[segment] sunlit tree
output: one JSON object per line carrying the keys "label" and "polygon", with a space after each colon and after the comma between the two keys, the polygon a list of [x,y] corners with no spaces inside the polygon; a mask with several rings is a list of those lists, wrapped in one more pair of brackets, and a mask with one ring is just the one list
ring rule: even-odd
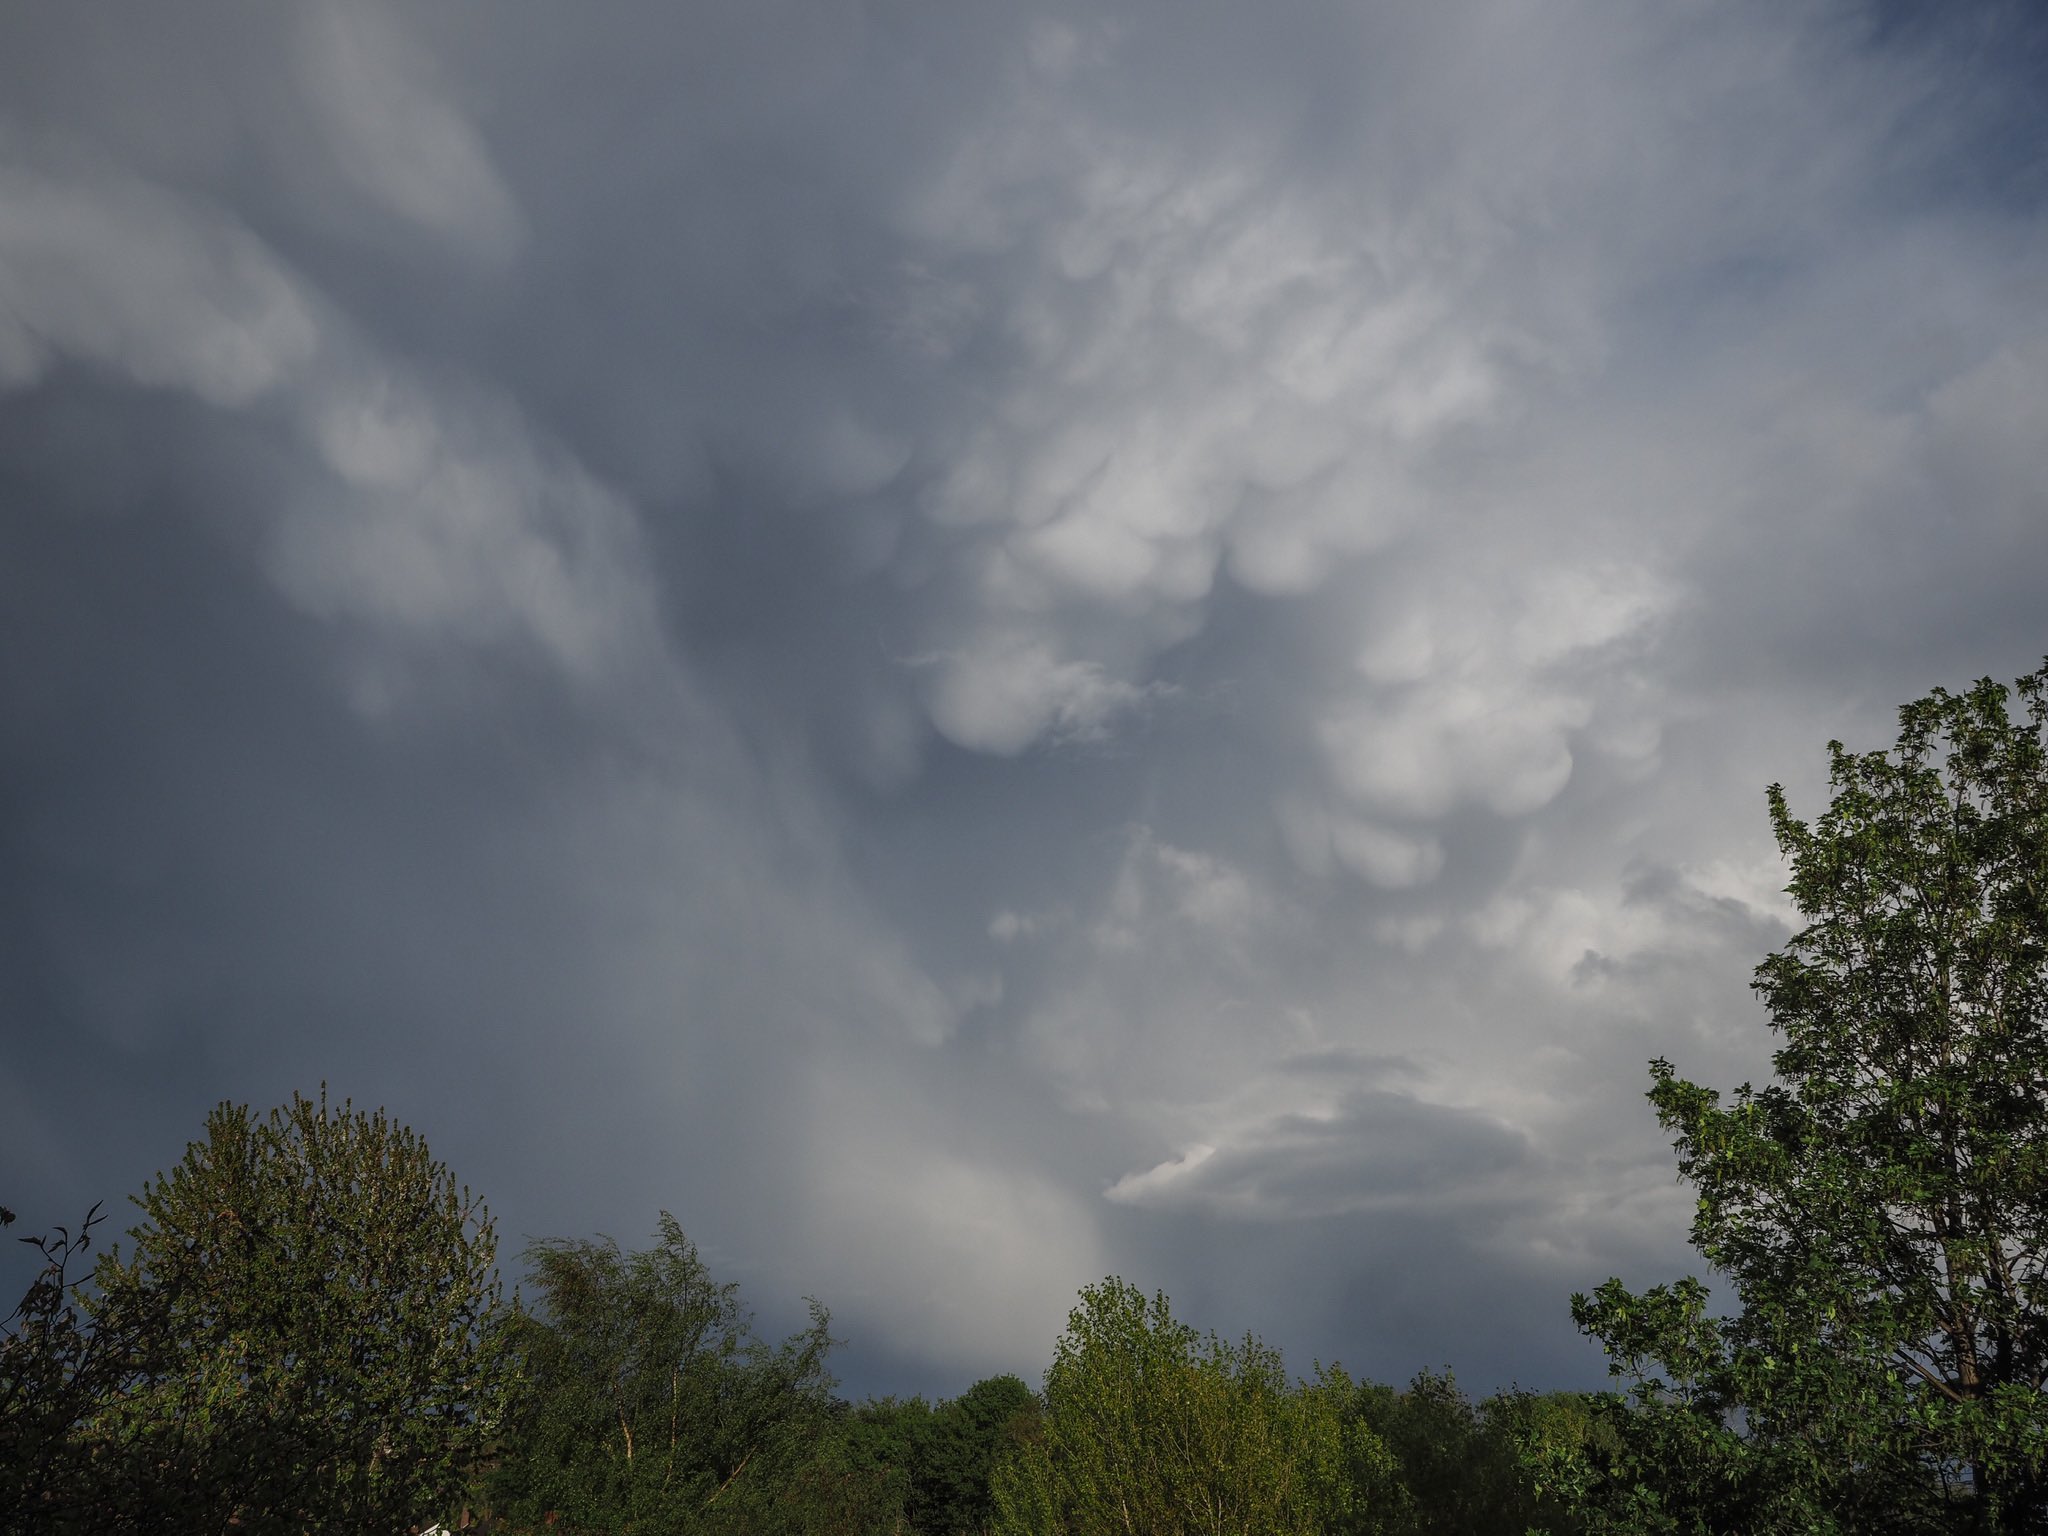
{"label": "sunlit tree", "polygon": [[245,1107],[221,1104],[178,1165],[145,1188],[129,1246],[101,1258],[91,1305],[96,1326],[117,1331],[129,1347],[130,1382],[90,1423],[92,1452],[146,1508],[156,1527],[255,1531],[400,1530],[451,1510],[476,1460],[495,1435],[506,1376],[494,1326],[500,1303],[493,1226],[484,1206],[454,1180],[417,1134],[385,1116],[329,1106],[324,1091],[259,1117]]}
{"label": "sunlit tree", "polygon": [[[1250,1337],[1235,1345],[1174,1320],[1163,1292],[1148,1301],[1136,1287],[1113,1277],[1083,1290],[1046,1374],[1040,1430],[995,1475],[996,1530],[1006,1536],[1171,1536],[1229,1532],[1252,1536],[1304,1536],[1326,1529],[1349,1513],[1351,1487],[1346,1475],[1346,1426],[1336,1397],[1312,1388],[1290,1390],[1279,1355]],[[1370,1440],[1370,1432],[1354,1423],[1353,1440]]]}
{"label": "sunlit tree", "polygon": [[1604,1485],[1620,1526],[1710,1531],[2044,1530],[2048,1521],[2048,935],[2048,666],[2006,688],[1986,679],[1960,695],[1939,690],[1903,708],[1893,749],[1859,754],[1830,743],[1832,802],[1817,822],[1796,819],[1780,787],[1768,791],[1771,820],[1804,926],[1758,969],[1755,985],[1781,1038],[1774,1082],[1724,1097],[1655,1062],[1650,1097],[1699,1196],[1692,1242],[1734,1292],[1724,1316],[1695,1279],[1634,1294],[1615,1280],[1573,1303],[1575,1315],[1636,1387],[1626,1453]]}

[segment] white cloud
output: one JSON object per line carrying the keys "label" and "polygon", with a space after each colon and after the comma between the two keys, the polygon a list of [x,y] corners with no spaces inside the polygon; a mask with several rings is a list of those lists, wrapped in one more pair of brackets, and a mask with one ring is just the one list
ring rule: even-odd
{"label": "white cloud", "polygon": [[482,138],[447,96],[430,59],[374,0],[322,0],[305,9],[298,50],[298,74],[335,162],[351,183],[375,204],[477,256],[502,257],[518,241],[524,221]]}
{"label": "white cloud", "polygon": [[1433,835],[1397,829],[1329,809],[1297,796],[1286,796],[1276,803],[1275,813],[1290,854],[1301,868],[1316,875],[1329,873],[1333,861],[1370,884],[1390,891],[1424,885],[1435,879],[1444,865],[1442,842]]}
{"label": "white cloud", "polygon": [[[992,632],[1073,644],[1077,609],[1098,641],[1068,664],[1110,666],[1134,684],[1159,651],[1201,628],[1221,563],[1243,584],[1274,598],[1314,591],[1346,565],[1412,532],[1424,498],[1416,481],[1448,435],[1494,420],[1506,407],[1527,343],[1466,299],[1473,272],[1387,237],[1369,200],[1306,187],[1277,174],[1256,142],[1209,159],[1119,129],[1039,75],[1028,75],[955,159],[914,226],[935,244],[931,265],[969,228],[971,247],[1014,247],[1021,280],[996,297],[1028,359],[942,460],[924,508],[979,574],[980,621]],[[1057,725],[1053,710],[1005,709],[1001,728],[961,727],[960,699],[949,693],[933,700],[942,731],[963,744],[1008,753]],[[1044,205],[1038,226],[1009,225],[985,200],[1003,191]]]}
{"label": "white cloud", "polygon": [[[16,167],[0,169],[0,383],[31,384],[60,356],[115,370],[143,386],[182,390],[225,412],[256,412],[301,434],[329,476],[301,475],[299,492],[279,498],[270,532],[269,566],[283,591],[311,614],[362,618],[391,642],[490,646],[518,637],[582,680],[652,659],[662,649],[631,511],[563,452],[546,444],[490,389],[456,380],[434,388],[378,356],[360,333],[260,240],[227,215],[155,185],[113,178],[69,179]],[[365,672],[362,698],[388,698],[404,661],[388,657]]]}
{"label": "white cloud", "polygon": [[0,164],[0,385],[34,383],[57,355],[118,371],[140,385],[188,390],[216,407],[244,407],[304,374],[321,341],[312,301],[258,240],[233,220],[138,181],[105,175],[82,179]]}
{"label": "white cloud", "polygon": [[933,724],[955,745],[1003,756],[1015,755],[1048,735],[1057,741],[1087,741],[1101,738],[1117,715],[1136,709],[1160,690],[1119,681],[1096,662],[1060,660],[1046,645],[1026,635],[1013,633],[983,639],[965,650],[931,659],[934,675],[928,695]]}
{"label": "white cloud", "polygon": [[1540,977],[1555,984],[1569,984],[1588,960],[1627,961],[1651,947],[1671,942],[1676,935],[1662,912],[1629,904],[1621,892],[1568,889],[1539,889],[1498,895],[1469,916],[1466,927],[1483,947],[1514,951]]}
{"label": "white cloud", "polygon": [[1371,823],[1346,818],[1334,821],[1331,828],[1331,844],[1338,859],[1368,882],[1386,889],[1399,889],[1431,882],[1442,869],[1444,856],[1441,844],[1434,837],[1405,835]]}
{"label": "white cloud", "polygon": [[486,397],[435,396],[400,375],[366,368],[337,374],[309,392],[304,405],[308,431],[335,480],[333,495],[310,490],[277,523],[270,565],[282,588],[311,613],[361,618],[397,635],[491,645],[513,637],[530,643],[571,675],[589,682],[658,658],[660,647],[632,511],[567,458],[534,443],[515,413]]}
{"label": "white cloud", "polygon": [[1198,926],[1226,930],[1240,927],[1256,914],[1259,899],[1243,872],[1214,856],[1161,844],[1154,846],[1153,855],[1173,886],[1175,907],[1181,916]]}
{"label": "white cloud", "polygon": [[987,931],[990,937],[1000,944],[1008,944],[1033,933],[1038,925],[1032,916],[1004,908],[990,920]]}
{"label": "white cloud", "polygon": [[1367,810],[1411,818],[1437,818],[1472,800],[1503,816],[1526,816],[1556,799],[1573,774],[1575,739],[1598,719],[1602,744],[1631,757],[1653,750],[1658,737],[1654,720],[1643,720],[1630,658],[1603,655],[1622,641],[1640,642],[1676,604],[1668,584],[1643,569],[1605,560],[1584,565],[1459,569],[1413,584],[1369,613],[1352,683],[1335,690],[1318,721],[1318,739],[1336,789]]}
{"label": "white cloud", "polygon": [[1521,1192],[1529,1180],[1530,1147],[1525,1136],[1491,1117],[1398,1092],[1368,1089],[1351,1093],[1329,1108],[1291,1111],[1245,1125],[1218,1144],[1196,1143],[1168,1160],[1118,1178],[1105,1192],[1110,1202],[1276,1222],[1401,1209],[1443,1210],[1477,1200],[1497,1201]]}
{"label": "white cloud", "polygon": [[1320,722],[1319,737],[1337,787],[1363,805],[1401,817],[1441,817],[1466,799],[1475,800],[1502,816],[1526,815],[1552,801],[1572,774],[1571,734],[1590,718],[1588,703],[1570,694],[1534,695],[1517,690],[1506,677],[1491,685],[1475,682],[1435,682],[1416,686],[1395,698],[1365,697],[1339,704]]}
{"label": "white cloud", "polygon": [[1195,1143],[1176,1155],[1149,1168],[1124,1174],[1107,1188],[1104,1196],[1114,1203],[1145,1204],[1161,1200],[1171,1201],[1193,1174],[1217,1152],[1215,1147],[1205,1143]]}

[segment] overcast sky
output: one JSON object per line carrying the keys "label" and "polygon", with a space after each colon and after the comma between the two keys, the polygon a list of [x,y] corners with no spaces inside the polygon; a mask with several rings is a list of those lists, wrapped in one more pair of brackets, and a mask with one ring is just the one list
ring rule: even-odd
{"label": "overcast sky", "polygon": [[1570,1292],[1685,1273],[1690,1199],[1642,1096],[1649,1057],[1725,1087],[1769,1068],[1750,970],[1789,931],[1763,786],[1822,807],[1826,740],[1888,744],[1897,705],[1933,687],[2028,671],[2048,648],[2048,32],[2035,5],[1807,3],[926,3],[246,4],[0,4],[0,1196],[38,1225],[140,1189],[225,1097],[266,1107],[319,1084],[407,1120],[495,1209],[508,1252],[540,1234],[647,1240],[665,1207],[775,1327],[814,1293],[834,1310],[848,1390],[952,1392],[1001,1369],[1037,1378],[1077,1287],[1113,1272],[1169,1293],[1185,1318],[1392,1381],[1449,1363],[1471,1387],[1594,1385],[1603,1361],[1569,1324]]}

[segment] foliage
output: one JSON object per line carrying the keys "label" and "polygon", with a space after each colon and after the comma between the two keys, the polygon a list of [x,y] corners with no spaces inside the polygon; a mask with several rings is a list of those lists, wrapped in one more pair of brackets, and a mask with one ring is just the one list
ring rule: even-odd
{"label": "foliage", "polygon": [[1007,1536],[1091,1536],[1138,1532],[1153,1536],[1222,1531],[1267,1536],[1320,1531],[1348,1514],[1350,1488],[1344,1473],[1347,1448],[1372,1449],[1369,1431],[1354,1423],[1347,1434],[1336,1395],[1313,1387],[1290,1392],[1278,1355],[1250,1337],[1234,1346],[1174,1320],[1163,1293],[1147,1300],[1129,1283],[1112,1278],[1082,1291],[1045,1378],[1042,1432],[997,1469],[994,1483],[995,1529]]}
{"label": "foliage", "polygon": [[1563,1536],[1579,1527],[1562,1499],[1541,1492],[1527,1465],[1530,1447],[1560,1442],[1578,1446],[1587,1434],[1584,1412],[1570,1395],[1542,1397],[1516,1391],[1475,1404],[1460,1391],[1451,1373],[1419,1373],[1404,1392],[1376,1383],[1352,1384],[1338,1372],[1325,1372],[1325,1381],[1339,1385],[1350,1415],[1362,1422],[1391,1457],[1391,1465],[1378,1474],[1372,1497],[1356,1500],[1371,1516],[1353,1528],[1393,1536],[1484,1536],[1537,1529]]}
{"label": "foliage", "polygon": [[1655,1061],[1650,1097],[1699,1196],[1692,1242],[1735,1286],[1735,1311],[1717,1317],[1697,1280],[1632,1294],[1616,1280],[1572,1304],[1580,1326],[1606,1343],[1614,1372],[1635,1381],[1632,1410],[1611,1416],[1623,1446],[1613,1467],[1586,1484],[1613,1529],[1842,1531],[2041,1530],[2048,1520],[2048,931],[2048,665],[2008,690],[1987,679],[1960,696],[1940,690],[1904,708],[1894,749],[1857,755],[1830,743],[1832,804],[1812,826],[1793,818],[1780,786],[1769,791],[1770,816],[1805,926],[1758,968],[1755,985],[1782,1037],[1771,1085],[1737,1090],[1730,1104]]}
{"label": "foliage", "polygon": [[[91,1328],[76,1292],[71,1269],[91,1248],[94,1228],[105,1219],[95,1204],[74,1235],[67,1227],[19,1240],[36,1249],[42,1263],[15,1310],[0,1325],[0,1532],[104,1530],[115,1524],[106,1518],[108,1467],[95,1467],[82,1431],[100,1405],[123,1384],[127,1362],[125,1342],[112,1331]],[[13,1224],[16,1213],[0,1206],[0,1228]]]}
{"label": "foliage", "polygon": [[966,1393],[927,1412],[908,1444],[905,1513],[912,1529],[924,1536],[976,1536],[989,1529],[995,1517],[992,1482],[996,1465],[1037,1437],[1040,1428],[1038,1400],[1027,1385],[1012,1374],[977,1381]]}
{"label": "foliage", "polygon": [[1016,1376],[1003,1375],[977,1382],[958,1398],[931,1405],[921,1398],[873,1400],[839,1412],[821,1433],[781,1507],[791,1529],[815,1529],[841,1536],[870,1531],[895,1536],[983,1536],[995,1519],[991,1487],[994,1468],[1035,1434],[1039,1418],[1037,1396]]}
{"label": "foliage", "polygon": [[768,1500],[764,1519],[758,1512],[752,1528],[829,1536],[896,1536],[917,1528],[908,1524],[905,1509],[916,1442],[932,1411],[921,1398],[900,1402],[892,1398],[851,1406],[836,1402],[809,1449],[785,1475],[787,1486]]}
{"label": "foliage", "polygon": [[[804,1527],[810,1518],[783,1496],[788,1489],[839,1505],[858,1492],[863,1506],[878,1497],[848,1440],[835,1436],[828,1316],[813,1302],[810,1327],[774,1348],[755,1338],[735,1285],[715,1282],[672,1216],[662,1213],[655,1246],[629,1255],[610,1240],[545,1240],[528,1251],[538,1306],[511,1319],[507,1335],[521,1362],[524,1386],[500,1467],[489,1484],[493,1503],[516,1520],[536,1522],[555,1514],[563,1531],[630,1529],[653,1532]],[[812,1462],[823,1447],[844,1463]]]}
{"label": "foliage", "polygon": [[102,1403],[86,1433],[96,1459],[145,1505],[136,1518],[163,1528],[275,1531],[404,1529],[449,1507],[495,1428],[504,1375],[492,1325],[499,1300],[490,1217],[410,1130],[376,1114],[330,1109],[324,1093],[316,1103],[301,1096],[261,1121],[245,1107],[218,1106],[180,1164],[145,1188],[131,1253],[101,1258],[93,1322],[132,1344],[130,1388]]}

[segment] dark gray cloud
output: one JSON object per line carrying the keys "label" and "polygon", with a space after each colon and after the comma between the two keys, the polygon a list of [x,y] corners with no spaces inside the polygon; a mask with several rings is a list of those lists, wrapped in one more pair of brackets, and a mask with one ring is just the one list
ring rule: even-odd
{"label": "dark gray cloud", "polygon": [[2039,659],[2048,358],[2039,25],[2021,8],[1753,4],[1657,13],[1593,2],[1557,7],[921,7],[824,3],[413,11],[367,4],[22,11],[0,25],[0,1163],[32,1217],[139,1187],[224,1095],[268,1103],[322,1080],[414,1122],[520,1235],[605,1230],[632,1241],[666,1206],[775,1319],[811,1290],[837,1307],[856,1386],[940,1388],[1042,1362],[1074,1288],[1112,1270],[1171,1291],[1193,1318],[1390,1376],[1448,1361],[1477,1385],[1593,1379],[1563,1298],[1617,1270],[1640,1280],[1681,1268],[1687,1204],[1639,1093],[1654,1054],[1720,1082],[1768,1065],[1746,977],[1787,922],[1760,786],[1817,806],[1827,737],[1879,743],[1905,698]]}

